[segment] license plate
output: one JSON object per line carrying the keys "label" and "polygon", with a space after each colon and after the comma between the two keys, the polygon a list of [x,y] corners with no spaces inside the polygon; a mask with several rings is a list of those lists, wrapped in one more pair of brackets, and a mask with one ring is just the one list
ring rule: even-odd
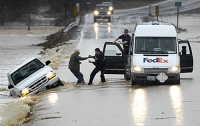
{"label": "license plate", "polygon": [[154,76],[147,76],[147,81],[155,81],[156,79],[156,77]]}
{"label": "license plate", "polygon": [[41,92],[45,91],[46,90],[46,86],[41,87],[38,91]]}
{"label": "license plate", "polygon": [[101,18],[104,18],[104,16],[101,16]]}

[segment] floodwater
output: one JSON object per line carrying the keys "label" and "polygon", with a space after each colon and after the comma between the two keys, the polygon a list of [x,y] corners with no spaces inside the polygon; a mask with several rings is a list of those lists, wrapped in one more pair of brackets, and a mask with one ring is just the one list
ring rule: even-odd
{"label": "floodwater", "polygon": [[[0,40],[1,44],[0,49],[0,55],[1,59],[0,64],[0,83],[1,97],[5,97],[6,96],[8,92],[6,91],[8,82],[7,79],[7,74],[10,70],[24,61],[28,59],[26,58],[37,57],[38,55],[38,53],[43,49],[40,47],[34,47],[30,45],[32,44],[36,44],[36,42],[42,42],[43,40],[42,36],[36,36],[38,37],[33,36],[20,36],[6,35],[2,35],[1,37],[0,35]],[[1,98],[0,104],[3,104],[1,103],[6,101]],[[23,37],[23,39],[21,38]],[[5,89],[5,93],[4,91]]]}
{"label": "floodwater", "polygon": [[[128,126],[160,126],[158,125],[186,126],[190,125],[195,126],[200,124],[199,117],[200,112],[199,107],[200,103],[199,96],[199,83],[200,79],[199,72],[199,56],[200,41],[198,37],[199,35],[197,27],[200,27],[199,16],[181,16],[180,27],[186,28],[188,32],[183,32],[179,34],[179,38],[185,39],[190,38],[194,56],[194,72],[190,74],[181,74],[181,84],[179,85],[142,86],[130,86],[130,82],[123,79],[123,75],[106,75],[107,84],[101,84],[99,74],[97,74],[94,80],[94,85],[88,86],[73,86],[76,80],[76,78],[72,75],[68,69],[68,58],[75,48],[80,48],[81,52],[81,56],[86,56],[90,54],[94,54],[94,49],[98,46],[101,50],[105,41],[112,41],[121,34],[123,33],[123,29],[128,28],[131,34],[133,32],[135,25],[138,20],[138,17],[146,15],[146,8],[140,8],[144,11],[137,10],[135,11],[131,10],[126,18],[119,10],[113,17],[113,21],[110,23],[104,20],[100,20],[96,23],[93,23],[92,14],[86,15],[86,23],[79,27],[82,27],[80,39],[69,41],[67,45],[59,47],[59,52],[55,54],[57,49],[48,50],[48,54],[53,54],[53,57],[51,57],[54,61],[53,67],[57,68],[57,72],[61,80],[65,81],[67,86],[48,91],[42,95],[36,97],[40,102],[33,106],[31,119],[24,125],[31,126],[41,126],[45,125],[52,126],[81,126],[85,125],[92,126],[113,126],[111,125],[119,126],[123,125]],[[20,115],[20,111],[23,111],[25,115],[30,112],[30,107],[25,104],[26,100],[23,102],[17,102],[16,99],[11,98],[6,90],[7,84],[7,80],[6,75],[9,70],[23,61],[30,57],[37,56],[42,49],[41,47],[30,46],[44,41],[45,33],[41,35],[41,31],[31,34],[18,30],[19,34],[14,31],[0,31],[0,42],[3,43],[0,47],[0,54],[1,58],[0,65],[0,91],[0,96],[0,112],[2,109],[9,110],[17,104],[18,108],[14,109],[19,111],[8,111],[8,115],[12,115],[16,112],[15,116],[7,116],[11,118],[15,118]],[[90,73],[94,67],[87,60],[82,62],[81,67],[81,71],[83,72],[86,82],[88,82]],[[162,17],[164,21],[176,23],[176,16]],[[162,12],[167,14],[171,11],[163,8]],[[4,105],[11,102],[7,108],[1,108]],[[187,2],[182,4],[184,5],[191,4],[193,1]],[[194,4],[199,2],[197,0],[193,0]],[[131,14],[132,12],[136,12],[136,15]],[[32,103],[31,99],[28,103]],[[20,122],[13,122],[16,124]],[[44,60],[49,58],[45,57]]]}
{"label": "floodwater", "polygon": [[[37,55],[42,51],[43,51],[42,47],[31,46],[44,42],[45,42],[45,37],[50,33],[58,31],[61,28],[51,27],[32,27],[32,31],[27,31],[25,27],[21,26],[20,27],[14,26],[16,27],[9,28],[5,27],[1,27],[0,34],[0,44],[1,42],[0,49],[0,111],[2,112],[2,107],[6,104],[10,103],[11,102],[15,102],[18,100],[9,96],[9,93],[7,87],[8,83],[7,78],[7,74],[10,70],[23,62],[28,59],[32,57],[40,57],[40,55]],[[15,104],[19,103],[18,110],[24,111],[23,107],[22,102],[18,102],[14,104],[9,106],[10,108],[15,108]],[[10,112],[10,116],[17,112]],[[0,121],[1,119],[2,113],[0,115]],[[4,115],[8,115],[8,113],[4,113]],[[20,109],[19,105],[20,106],[22,107]]]}
{"label": "floodwater", "polygon": [[[199,73],[200,65],[199,66],[200,59],[198,58],[200,45],[199,46],[200,39],[198,38],[199,34],[195,32],[196,28],[200,26],[199,17],[187,16],[181,16],[182,21],[179,26],[185,28],[189,31],[179,33],[179,39],[196,38],[194,39],[190,39],[194,57],[194,69],[193,73],[185,74],[181,74],[181,85],[166,85],[144,86],[130,86],[130,82],[123,79],[123,75],[106,75],[106,79],[107,83],[104,84],[100,83],[100,75],[97,73],[92,86],[85,85],[74,87],[67,89],[50,91],[41,97],[41,102],[35,105],[34,108],[33,120],[24,126],[40,126],[44,125],[53,126],[94,126],[142,126],[189,126],[187,125],[195,126],[200,124],[199,117],[200,111],[199,107],[200,103],[199,97],[200,93],[198,91],[200,87],[199,83],[200,79]],[[104,20],[100,20],[96,23],[90,23],[92,15],[86,15],[87,20],[85,24],[83,24],[81,32],[81,40],[73,40],[71,45],[61,47],[63,51],[63,55],[70,55],[74,49],[79,48],[83,57],[94,53],[94,49],[98,46],[101,50],[105,41],[113,41],[116,37],[122,33],[124,28],[127,28],[131,31],[133,31],[135,24],[130,24],[126,25],[118,20],[108,23]],[[60,65],[56,71],[61,79],[65,81],[74,82],[77,80],[68,69],[69,58],[63,58],[64,63]],[[86,61],[81,62],[81,70],[84,75],[86,82],[88,82],[90,73],[94,67],[94,66]],[[174,23],[176,16],[169,16],[162,20],[171,21]],[[193,22],[193,25],[192,25],[187,22]]]}

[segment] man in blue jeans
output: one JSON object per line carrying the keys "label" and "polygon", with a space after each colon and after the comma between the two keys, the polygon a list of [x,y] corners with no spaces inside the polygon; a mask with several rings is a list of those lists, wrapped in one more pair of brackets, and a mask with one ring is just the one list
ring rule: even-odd
{"label": "man in blue jeans", "polygon": [[77,86],[79,84],[85,84],[84,80],[83,75],[80,71],[80,66],[81,62],[79,61],[88,59],[88,57],[81,57],[79,56],[80,52],[79,48],[78,50],[77,48],[74,53],[71,55],[69,63],[69,67],[68,67],[70,70],[78,80],[77,82]]}

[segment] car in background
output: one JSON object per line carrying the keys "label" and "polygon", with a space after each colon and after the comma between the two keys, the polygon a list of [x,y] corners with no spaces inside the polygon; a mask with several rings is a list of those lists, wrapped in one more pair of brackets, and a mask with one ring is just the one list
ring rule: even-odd
{"label": "car in background", "polygon": [[111,22],[111,16],[112,14],[110,10],[109,12],[109,6],[105,4],[98,4],[97,3],[96,8],[94,12],[94,21],[95,23],[97,19],[108,19],[108,22]]}
{"label": "car in background", "polygon": [[44,64],[37,58],[31,58],[15,68],[7,74],[9,85],[8,83],[8,88],[11,96],[17,97],[21,97],[29,95],[33,95],[42,91],[59,86],[63,86],[63,84],[60,80],[55,72],[52,68],[48,66],[51,62],[52,61],[46,61],[46,64]]}
{"label": "car in background", "polygon": [[109,6],[109,12],[110,10],[113,15],[114,9],[112,2],[102,2],[102,4],[105,4]]}

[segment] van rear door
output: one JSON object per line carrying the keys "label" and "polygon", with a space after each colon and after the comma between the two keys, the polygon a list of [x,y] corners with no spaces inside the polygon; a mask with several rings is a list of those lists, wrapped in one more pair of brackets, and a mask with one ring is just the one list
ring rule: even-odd
{"label": "van rear door", "polygon": [[191,46],[188,40],[181,40],[177,41],[179,42],[179,47],[180,63],[181,73],[188,73],[193,71],[193,58]]}

